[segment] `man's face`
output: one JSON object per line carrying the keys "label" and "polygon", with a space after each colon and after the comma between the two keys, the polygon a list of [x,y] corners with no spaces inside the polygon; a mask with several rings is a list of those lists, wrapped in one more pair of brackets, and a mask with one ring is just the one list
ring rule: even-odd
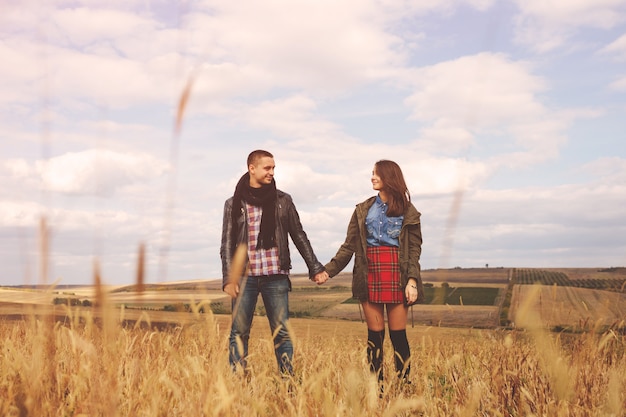
{"label": "man's face", "polygon": [[254,188],[259,188],[263,185],[271,184],[274,175],[275,163],[273,158],[269,157],[263,157],[257,160],[256,165],[249,165],[250,181],[250,186]]}

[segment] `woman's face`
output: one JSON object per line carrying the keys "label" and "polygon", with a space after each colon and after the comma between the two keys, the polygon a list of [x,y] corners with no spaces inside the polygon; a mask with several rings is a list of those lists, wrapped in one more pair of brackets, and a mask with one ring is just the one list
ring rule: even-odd
{"label": "woman's face", "polygon": [[376,166],[374,166],[371,179],[373,189],[379,191],[383,189],[383,182],[377,172]]}

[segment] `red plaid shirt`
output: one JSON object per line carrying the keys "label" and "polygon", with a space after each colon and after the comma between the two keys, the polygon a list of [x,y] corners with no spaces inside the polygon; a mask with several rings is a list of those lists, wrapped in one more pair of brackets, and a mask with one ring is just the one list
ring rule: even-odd
{"label": "red plaid shirt", "polygon": [[248,216],[248,244],[249,276],[263,276],[279,274],[288,274],[288,272],[280,270],[280,265],[278,253],[278,248],[274,247],[269,249],[256,249],[262,214],[262,208],[255,206],[246,203],[246,207]]}

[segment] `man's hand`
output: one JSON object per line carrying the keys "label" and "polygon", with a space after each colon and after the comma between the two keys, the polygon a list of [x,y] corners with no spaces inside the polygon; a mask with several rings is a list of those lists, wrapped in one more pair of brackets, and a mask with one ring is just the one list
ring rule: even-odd
{"label": "man's hand", "polygon": [[237,298],[238,295],[240,290],[239,284],[231,283],[229,283],[225,285],[223,290],[232,298]]}
{"label": "man's hand", "polygon": [[320,285],[324,284],[329,278],[329,276],[327,272],[326,271],[322,271],[315,275],[313,281]]}

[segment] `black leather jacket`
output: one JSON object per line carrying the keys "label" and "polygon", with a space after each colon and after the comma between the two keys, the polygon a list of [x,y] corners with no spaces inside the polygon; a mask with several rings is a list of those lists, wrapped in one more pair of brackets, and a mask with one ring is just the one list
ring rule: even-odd
{"label": "black leather jacket", "polygon": [[[324,267],[318,260],[304,231],[297,211],[290,195],[277,189],[276,218],[276,239],[281,269],[287,271],[292,269],[291,263],[288,236],[289,235],[307,265],[310,279],[319,272],[324,271]],[[236,242],[233,241],[231,231],[232,227],[231,220],[231,215],[233,203],[232,197],[225,201],[220,254],[222,262],[223,286],[225,286],[228,280],[230,267],[235,248],[241,243],[248,243],[247,228],[247,215],[244,208],[237,220],[239,225],[239,234]]]}

